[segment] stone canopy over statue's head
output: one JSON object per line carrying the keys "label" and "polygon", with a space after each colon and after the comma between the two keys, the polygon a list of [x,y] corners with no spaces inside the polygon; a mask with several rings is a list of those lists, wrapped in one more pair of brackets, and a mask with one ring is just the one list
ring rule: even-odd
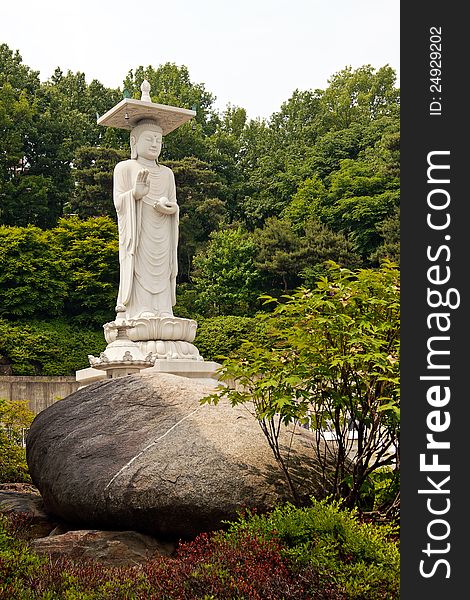
{"label": "stone canopy over statue's head", "polygon": [[153,103],[150,96],[150,85],[145,79],[141,86],[142,95],[140,100],[129,98],[125,98],[96,121],[97,123],[106,126],[130,130],[131,159],[136,159],[138,155],[138,143],[143,132],[150,131],[157,134],[155,142],[160,148],[154,159],[158,160],[161,149],[163,137],[195,116],[195,111],[161,104]]}
{"label": "stone canopy over statue's head", "polygon": [[110,127],[114,127],[128,130],[132,130],[137,126],[143,123],[143,120],[152,122],[161,129],[162,136],[165,136],[188,121],[196,115],[196,111],[167,105],[158,104],[151,101],[149,93],[150,88],[148,83],[145,79],[141,86],[142,96],[140,100],[129,98],[125,98],[97,120],[98,124]]}

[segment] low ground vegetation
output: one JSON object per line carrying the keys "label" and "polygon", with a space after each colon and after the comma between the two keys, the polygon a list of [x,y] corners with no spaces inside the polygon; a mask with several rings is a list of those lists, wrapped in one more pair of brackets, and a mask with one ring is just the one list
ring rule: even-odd
{"label": "low ground vegetation", "polygon": [[361,522],[353,511],[342,510],[339,505],[313,501],[310,507],[299,509],[289,505],[277,508],[271,515],[247,514],[226,526],[226,530],[200,535],[193,541],[181,543],[173,557],[159,557],[134,567],[106,567],[94,562],[40,557],[29,550],[27,540],[28,518],[1,518],[0,530],[0,600],[53,600],[61,598],[87,600],[129,599],[138,600],[281,600],[323,599],[340,600],[392,600],[399,597],[399,557],[397,535],[392,527]]}

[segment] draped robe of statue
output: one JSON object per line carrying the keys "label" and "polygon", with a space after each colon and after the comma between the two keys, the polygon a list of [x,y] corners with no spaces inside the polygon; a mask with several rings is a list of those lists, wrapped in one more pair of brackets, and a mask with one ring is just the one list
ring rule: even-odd
{"label": "draped robe of statue", "polygon": [[[118,218],[119,241],[120,281],[116,311],[122,313],[125,307],[126,319],[136,319],[145,312],[145,316],[173,316],[172,306],[176,303],[177,249],[178,239],[178,206],[174,214],[163,214],[153,207],[154,203],[163,197],[176,204],[176,190],[173,172],[167,167],[160,165],[148,166],[133,158],[117,164],[114,171],[114,202]],[[150,192],[139,201],[134,198],[133,191],[138,172],[145,168],[149,170]]]}

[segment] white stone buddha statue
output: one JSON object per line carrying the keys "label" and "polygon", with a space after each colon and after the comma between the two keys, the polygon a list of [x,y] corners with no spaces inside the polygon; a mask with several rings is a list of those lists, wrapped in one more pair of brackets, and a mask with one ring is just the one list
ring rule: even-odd
{"label": "white stone buddha statue", "polygon": [[113,196],[118,218],[119,238],[120,281],[116,310],[117,318],[134,319],[141,317],[172,317],[176,296],[177,254],[179,213],[174,176],[172,170],[158,163],[162,145],[162,128],[152,119],[143,119],[130,131],[131,159],[117,163],[114,172],[114,189]]}

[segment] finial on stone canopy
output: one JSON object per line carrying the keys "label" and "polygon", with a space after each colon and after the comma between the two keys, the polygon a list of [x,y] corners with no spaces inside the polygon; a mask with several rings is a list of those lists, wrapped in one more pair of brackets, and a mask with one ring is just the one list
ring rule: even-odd
{"label": "finial on stone canopy", "polygon": [[150,85],[149,83],[145,78],[140,87],[142,93],[141,96],[141,101],[150,102],[152,102],[150,95]]}

